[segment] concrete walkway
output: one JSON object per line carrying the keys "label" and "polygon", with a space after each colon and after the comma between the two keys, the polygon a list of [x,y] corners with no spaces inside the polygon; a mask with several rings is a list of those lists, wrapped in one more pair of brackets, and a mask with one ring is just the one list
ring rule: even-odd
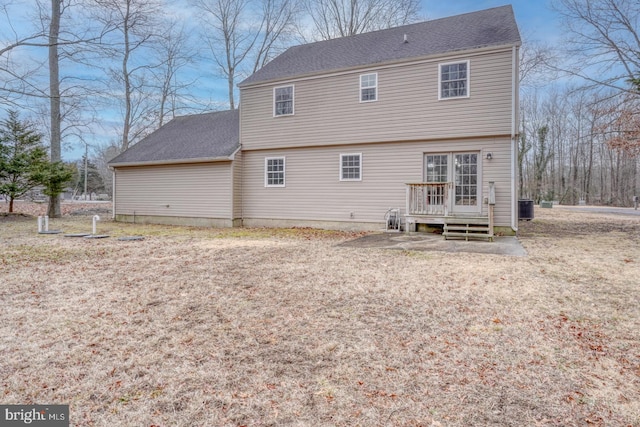
{"label": "concrete walkway", "polygon": [[364,236],[341,244],[340,246],[348,247],[392,249],[400,250],[423,251],[457,252],[491,254],[511,256],[527,256],[526,252],[517,238],[513,236],[495,237],[493,242],[478,240],[465,241],[461,240],[445,240],[440,234],[422,233],[377,233]]}

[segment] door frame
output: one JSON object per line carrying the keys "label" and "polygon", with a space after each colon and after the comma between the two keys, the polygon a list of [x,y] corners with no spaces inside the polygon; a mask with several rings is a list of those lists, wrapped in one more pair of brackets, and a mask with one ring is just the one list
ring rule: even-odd
{"label": "door frame", "polygon": [[[447,210],[453,215],[480,215],[482,211],[482,192],[483,188],[482,171],[482,150],[461,150],[442,152],[423,152],[423,181],[428,183],[427,178],[427,156],[447,156],[447,179],[448,191]],[[456,205],[455,200],[455,192],[456,188],[455,177],[455,155],[474,154],[477,156],[476,167],[476,205],[468,206]]]}

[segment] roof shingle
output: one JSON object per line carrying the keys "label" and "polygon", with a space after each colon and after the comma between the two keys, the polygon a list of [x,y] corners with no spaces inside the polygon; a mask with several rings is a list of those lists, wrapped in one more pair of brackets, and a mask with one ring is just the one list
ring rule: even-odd
{"label": "roof shingle", "polygon": [[[429,56],[432,55],[490,46],[519,45],[521,42],[512,7],[508,5],[485,10],[383,30],[292,47],[239,84],[240,87],[258,83],[326,72]],[[407,42],[403,42],[406,34]]]}
{"label": "roof shingle", "polygon": [[230,157],[239,148],[239,117],[238,110],[225,111],[176,117],[110,161],[109,166],[117,166],[149,163],[153,164],[164,163],[173,163],[184,160],[191,161],[226,158]]}

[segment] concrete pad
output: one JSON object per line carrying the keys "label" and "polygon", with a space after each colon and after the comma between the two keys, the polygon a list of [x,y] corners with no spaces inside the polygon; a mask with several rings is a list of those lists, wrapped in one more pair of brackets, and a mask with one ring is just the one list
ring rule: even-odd
{"label": "concrete pad", "polygon": [[442,235],[425,233],[377,233],[368,235],[340,244],[345,247],[375,248],[418,251],[426,251],[457,252],[491,254],[511,256],[527,256],[526,251],[515,236],[496,236],[492,242],[477,240],[445,240]]}
{"label": "concrete pad", "polygon": [[120,237],[116,240],[123,241],[139,241],[144,240],[144,237],[142,236],[124,236]]}

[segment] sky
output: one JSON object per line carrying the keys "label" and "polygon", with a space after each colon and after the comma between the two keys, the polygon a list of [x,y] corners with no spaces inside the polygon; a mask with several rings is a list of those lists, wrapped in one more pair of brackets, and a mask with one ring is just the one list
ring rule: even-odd
{"label": "sky", "polygon": [[[557,13],[553,11],[550,5],[551,0],[494,0],[421,0],[421,16],[427,20],[435,19],[495,7],[512,4],[523,40],[527,41],[545,42],[551,45],[558,43],[562,34]],[[203,76],[198,83],[199,87],[208,93],[212,97],[222,103],[226,102],[226,80],[215,75],[214,70],[214,64],[212,63],[210,73],[205,64],[199,64],[199,72]],[[85,146],[79,142],[74,145],[63,147],[63,159],[69,161],[80,159],[84,154]],[[104,141],[108,139],[113,140],[117,138],[113,131],[113,129],[104,129],[98,132],[103,135],[95,135],[95,139]],[[179,7],[182,0],[178,0],[173,3],[175,9],[174,14],[179,15],[181,9],[185,12],[186,8]],[[102,119],[106,119],[106,112]]]}
{"label": "sky", "polygon": [[553,11],[549,0],[498,0],[451,0],[447,1],[437,0],[422,0],[422,11],[427,19],[433,19],[511,4],[523,39],[527,40],[544,41],[553,44],[558,41],[561,36],[560,20],[557,13]]}

